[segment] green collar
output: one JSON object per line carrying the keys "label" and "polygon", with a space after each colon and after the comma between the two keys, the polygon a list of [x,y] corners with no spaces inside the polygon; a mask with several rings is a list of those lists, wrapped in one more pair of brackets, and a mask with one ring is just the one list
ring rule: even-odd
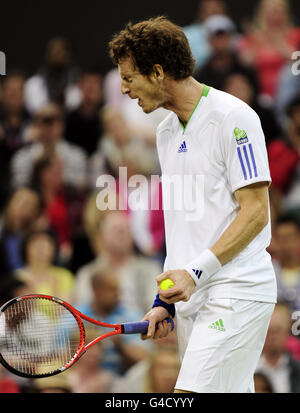
{"label": "green collar", "polygon": [[178,116],[178,119],[180,124],[183,130],[184,133],[186,129],[192,116],[196,109],[202,97],[207,97],[208,94],[210,90],[210,87],[204,84],[203,83],[204,88],[202,94],[196,104],[192,112],[189,117],[187,122],[185,126],[184,125]]}

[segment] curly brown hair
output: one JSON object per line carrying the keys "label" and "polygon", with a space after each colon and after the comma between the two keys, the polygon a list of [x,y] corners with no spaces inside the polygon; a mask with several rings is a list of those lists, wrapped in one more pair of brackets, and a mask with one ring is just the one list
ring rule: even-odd
{"label": "curly brown hair", "polygon": [[114,35],[109,44],[110,56],[114,64],[118,64],[120,60],[129,57],[132,59],[134,66],[138,69],[141,74],[148,76],[153,72],[153,65],[160,64],[168,75],[177,80],[185,79],[193,74],[195,63],[187,38],[181,28],[163,16],[159,16],[136,24],[128,23],[125,29]]}

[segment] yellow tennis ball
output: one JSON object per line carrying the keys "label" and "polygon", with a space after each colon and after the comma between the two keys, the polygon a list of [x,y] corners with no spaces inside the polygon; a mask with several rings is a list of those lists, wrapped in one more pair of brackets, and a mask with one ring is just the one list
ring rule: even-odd
{"label": "yellow tennis ball", "polygon": [[174,286],[175,285],[173,281],[169,278],[164,279],[160,284],[160,288],[163,290],[166,290]]}

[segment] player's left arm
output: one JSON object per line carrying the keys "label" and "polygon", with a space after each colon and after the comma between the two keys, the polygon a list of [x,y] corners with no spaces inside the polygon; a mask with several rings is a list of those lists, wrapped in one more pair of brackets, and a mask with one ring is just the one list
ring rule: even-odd
{"label": "player's left arm", "polygon": [[262,230],[269,223],[269,199],[268,192],[269,182],[260,182],[247,186],[237,190],[234,195],[239,205],[239,211],[236,217],[228,228],[227,228],[219,239],[210,249],[221,263],[223,265],[232,259],[242,251]]}

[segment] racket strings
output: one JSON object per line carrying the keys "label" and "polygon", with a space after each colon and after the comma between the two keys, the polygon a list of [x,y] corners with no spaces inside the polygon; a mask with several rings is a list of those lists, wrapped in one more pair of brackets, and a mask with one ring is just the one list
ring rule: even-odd
{"label": "racket strings", "polygon": [[82,333],[78,334],[78,324],[72,313],[62,305],[54,301],[47,299],[38,297],[17,301],[7,308],[0,316],[1,354],[6,363],[16,370],[22,373],[32,375],[48,374],[62,368],[71,361],[82,343]]}

